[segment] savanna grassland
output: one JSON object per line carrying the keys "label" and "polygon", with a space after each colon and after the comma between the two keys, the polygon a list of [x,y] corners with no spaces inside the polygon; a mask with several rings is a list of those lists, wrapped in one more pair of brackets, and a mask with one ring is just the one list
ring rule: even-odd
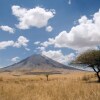
{"label": "savanna grassland", "polygon": [[75,73],[67,74],[61,75],[63,74],[55,75],[49,75],[48,77],[49,79],[48,82],[45,75],[20,75],[5,73],[0,73],[0,100],[100,100],[100,83],[97,83],[96,80],[97,80],[94,74],[95,73],[85,72],[73,72]]}

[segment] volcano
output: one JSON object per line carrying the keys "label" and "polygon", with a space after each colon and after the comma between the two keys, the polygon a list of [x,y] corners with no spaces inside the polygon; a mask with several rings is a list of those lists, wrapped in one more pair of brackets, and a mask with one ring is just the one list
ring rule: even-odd
{"label": "volcano", "polygon": [[77,69],[64,65],[54,60],[52,60],[52,59],[45,56],[38,54],[34,54],[36,55],[33,55],[29,57],[28,57],[25,59],[19,62],[9,66],[5,67],[0,70],[10,72],[16,71],[31,72],[41,72],[39,71],[46,72],[53,72],[51,71],[56,72],[60,71],[64,70],[62,71],[67,70],[68,71],[77,70]]}

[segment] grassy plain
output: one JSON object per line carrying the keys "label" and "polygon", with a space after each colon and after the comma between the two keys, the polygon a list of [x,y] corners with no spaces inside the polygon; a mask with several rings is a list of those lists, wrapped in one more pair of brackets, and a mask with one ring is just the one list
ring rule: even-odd
{"label": "grassy plain", "polygon": [[44,75],[20,75],[13,73],[0,73],[0,100],[100,100],[100,83],[97,83],[96,80],[97,80],[93,73],[87,72],[73,72],[75,73],[54,75],[49,75],[49,81],[46,80],[46,76]]}

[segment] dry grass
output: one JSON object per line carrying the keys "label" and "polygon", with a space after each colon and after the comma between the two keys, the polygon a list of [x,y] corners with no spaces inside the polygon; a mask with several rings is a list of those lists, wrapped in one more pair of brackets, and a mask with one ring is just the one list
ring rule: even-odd
{"label": "dry grass", "polygon": [[[49,77],[49,81],[46,81],[46,76],[44,75],[39,75],[35,76],[29,75],[25,76],[25,75],[18,76],[14,75],[15,76],[5,73],[7,74],[0,74],[0,100],[100,100],[100,84],[92,81],[95,81],[95,79],[93,75],[93,73],[77,73],[61,75],[50,75]],[[84,80],[83,76],[87,76],[91,78],[93,79]]]}

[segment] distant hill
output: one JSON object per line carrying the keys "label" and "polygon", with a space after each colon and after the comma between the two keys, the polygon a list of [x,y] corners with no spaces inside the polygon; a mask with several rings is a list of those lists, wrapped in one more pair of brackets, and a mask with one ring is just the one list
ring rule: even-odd
{"label": "distant hill", "polygon": [[47,57],[39,54],[34,54],[36,55],[33,55],[21,61],[10,66],[8,66],[4,68],[1,69],[1,71],[8,71],[9,72],[16,71],[31,72],[42,72],[40,71],[45,72],[53,72],[51,71],[55,72],[65,70],[71,71],[72,70],[78,70],[75,68],[73,68],[62,64]]}

